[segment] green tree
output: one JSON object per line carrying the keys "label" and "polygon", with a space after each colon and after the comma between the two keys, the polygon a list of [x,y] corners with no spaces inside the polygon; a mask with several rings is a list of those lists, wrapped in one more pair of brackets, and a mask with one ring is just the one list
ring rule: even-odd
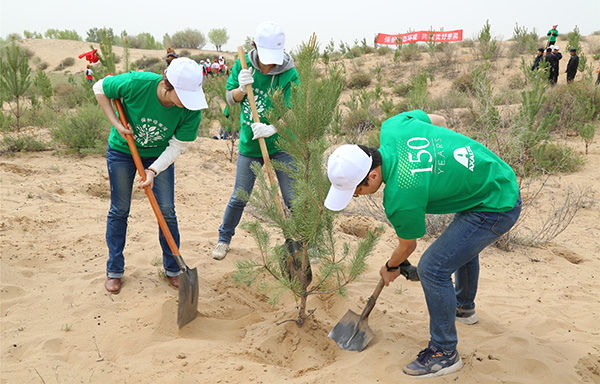
{"label": "green tree", "polygon": [[222,51],[222,46],[228,42],[229,36],[226,28],[213,28],[208,33],[208,37],[210,41],[215,47],[216,51]]}
{"label": "green tree", "polygon": [[23,53],[19,46],[13,42],[5,47],[5,56],[2,60],[2,65],[0,83],[3,95],[8,96],[9,101],[15,101],[15,107],[12,111],[16,119],[16,125],[18,131],[20,128],[19,121],[25,110],[21,105],[22,100],[31,85],[31,69],[29,66],[28,59]]}
{"label": "green tree", "polygon": [[253,43],[253,38],[247,35],[244,41],[243,47],[246,53],[254,49]]}
{"label": "green tree", "polygon": [[[308,42],[299,47],[296,64],[300,79],[298,86],[292,87],[290,99],[287,103],[282,91],[272,94],[272,108],[268,114],[269,121],[276,127],[280,127],[278,145],[293,158],[294,167],[285,167],[275,162],[273,167],[289,174],[293,180],[292,214],[286,215],[277,209],[276,199],[280,199],[276,186],[269,186],[261,167],[253,168],[257,175],[257,185],[250,198],[250,203],[256,207],[260,218],[281,231],[284,238],[296,240],[295,246],[288,242],[283,246],[271,246],[269,234],[260,221],[256,220],[245,224],[258,245],[261,260],[242,260],[237,262],[237,270],[234,275],[235,281],[251,284],[261,277],[262,283],[268,288],[271,303],[276,303],[280,294],[288,289],[299,303],[298,317],[294,320],[300,327],[307,318],[307,298],[311,295],[343,291],[344,287],[359,276],[366,268],[366,259],[379,237],[371,232],[352,254],[347,243],[341,250],[336,245],[334,237],[333,213],[322,205],[331,184],[323,168],[325,152],[328,146],[325,136],[331,124],[343,86],[343,69],[338,66],[328,68],[324,73],[318,70],[319,53],[314,34]],[[311,270],[309,256],[318,254],[321,261],[318,271]]]}
{"label": "green tree", "polygon": [[[99,33],[101,40],[99,46],[99,51],[97,54],[99,60],[102,66],[103,72],[98,74],[95,73],[93,74],[99,78],[104,78],[108,73],[116,75],[115,55],[112,49],[113,42],[112,29],[103,28]],[[92,45],[91,50],[95,49]]]}
{"label": "green tree", "polygon": [[45,102],[48,102],[51,98],[53,94],[53,90],[51,80],[43,70],[38,71],[34,80],[35,85],[37,90],[42,97]]}
{"label": "green tree", "polygon": [[492,37],[491,30],[491,26],[488,19],[483,27],[478,36],[479,46],[479,54],[483,59],[487,60],[491,60],[496,58],[498,53],[499,47],[496,39]]}
{"label": "green tree", "polygon": [[579,60],[578,71],[582,73],[585,69],[587,62],[587,58],[583,52],[580,42],[581,38],[580,30],[579,30],[578,26],[575,26],[572,32],[568,33],[568,41],[567,46],[565,52],[569,52],[573,48],[577,50],[577,55],[579,56]]}
{"label": "green tree", "polygon": [[176,32],[172,36],[164,35],[169,38],[163,40],[163,45],[167,47],[170,46],[174,48],[181,48],[202,49],[206,44],[206,38],[203,33],[196,29],[187,28],[186,30]]}

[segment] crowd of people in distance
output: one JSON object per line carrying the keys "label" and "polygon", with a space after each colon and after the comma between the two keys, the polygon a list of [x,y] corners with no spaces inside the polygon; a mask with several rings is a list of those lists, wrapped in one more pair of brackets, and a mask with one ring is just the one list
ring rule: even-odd
{"label": "crowd of people in distance", "polygon": [[[547,32],[548,40],[545,48],[538,48],[538,52],[531,69],[533,71],[538,70],[542,67],[549,71],[548,76],[548,80],[551,85],[555,85],[558,81],[559,69],[559,63],[563,56],[560,51],[560,47],[556,44],[558,33],[557,29],[558,25],[553,25],[552,29]],[[566,70],[566,77],[567,83],[573,82],[577,73],[579,64],[579,58],[576,47],[569,50],[570,58]],[[600,74],[596,83],[597,85],[600,81]],[[547,63],[547,65],[540,65],[543,63]]]}

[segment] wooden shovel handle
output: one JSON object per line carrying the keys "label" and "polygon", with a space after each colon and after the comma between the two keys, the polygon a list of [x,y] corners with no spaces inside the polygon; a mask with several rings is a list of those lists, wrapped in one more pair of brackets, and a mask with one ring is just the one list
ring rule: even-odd
{"label": "wooden shovel handle", "polygon": [[[151,187],[149,185],[144,187],[145,192],[149,200],[160,227],[167,241],[172,253],[177,256],[181,256],[176,243],[170,231],[158,204],[158,203]],[[132,135],[125,135],[128,144],[138,172],[144,182],[146,179],[146,173]],[[114,99],[116,107],[121,123],[125,128],[128,124],[124,110],[120,99]],[[187,268],[180,257],[175,257],[176,260],[180,268],[184,271]]]}
{"label": "wooden shovel handle", "polygon": [[[275,182],[275,176],[273,168],[272,168],[268,151],[264,138],[260,137],[258,139],[269,182],[272,187]],[[254,97],[252,85],[248,84],[246,87],[247,95],[250,105],[254,122],[260,122],[260,118],[258,112],[255,99]],[[243,69],[248,69],[244,50],[242,46],[238,46],[238,54],[242,68]],[[280,198],[276,198],[275,202],[278,210],[282,216],[284,213],[283,204]]]}
{"label": "wooden shovel handle", "polygon": [[360,318],[361,320],[367,318],[373,309],[377,299],[381,292],[384,286],[384,281],[383,276],[380,280],[373,293],[368,299],[367,305],[366,305],[361,314]]}

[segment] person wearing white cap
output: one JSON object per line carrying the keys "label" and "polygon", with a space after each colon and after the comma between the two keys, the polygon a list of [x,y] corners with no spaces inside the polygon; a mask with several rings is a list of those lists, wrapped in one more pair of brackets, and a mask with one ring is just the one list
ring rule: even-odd
{"label": "person wearing white cap", "polygon": [[[292,157],[278,148],[276,142],[278,137],[277,128],[284,129],[285,127],[275,127],[265,118],[270,106],[269,93],[276,91],[282,91],[287,103],[291,94],[291,88],[299,79],[292,57],[285,50],[285,33],[280,25],[269,21],[259,25],[254,36],[253,44],[255,48],[246,54],[248,69],[242,69],[239,58],[232,68],[226,87],[226,100],[229,105],[241,104],[241,122],[239,148],[234,191],[227,205],[219,232],[218,242],[212,254],[213,259],[222,260],[227,254],[231,240],[240,221],[247,201],[237,193],[242,191],[249,196],[252,191],[255,179],[255,175],[251,168],[253,163],[264,164],[258,138],[263,137],[271,159],[283,164],[292,164]],[[291,203],[291,180],[284,171],[276,171],[279,184],[285,204],[289,207]],[[254,122],[245,88],[251,83],[261,122]]]}
{"label": "person wearing white cap", "polygon": [[[173,237],[179,247],[179,232],[174,207],[174,162],[190,143],[196,139],[201,117],[201,109],[208,108],[202,88],[203,70],[195,61],[188,58],[174,58],[163,75],[147,72],[130,72],[102,79],[93,85],[93,89],[99,104],[113,126],[109,138],[106,158],[111,192],[111,202],[107,219],[106,240],[109,252],[105,288],[114,295],[120,291],[124,269],[123,251],[125,246],[128,219],[136,167],[125,137],[128,133],[133,136],[146,172],[146,182],[140,182],[140,187],[151,186]],[[178,288],[178,277],[180,270],[163,234],[159,230],[159,239],[162,249],[164,269],[171,285]],[[129,126],[124,128],[112,107],[111,99],[121,99]]]}
{"label": "person wearing white cap", "polygon": [[[444,127],[444,117],[417,110],[400,114],[385,121],[381,126],[380,149],[351,145],[341,145],[328,158],[328,176],[332,184],[324,203],[328,209],[339,211],[348,205],[353,196],[373,194],[384,184],[383,201],[385,212],[398,237],[398,245],[379,272],[386,286],[400,275],[399,266],[416,250],[417,240],[426,233],[425,215],[455,213],[452,223],[422,254],[418,266],[418,272],[430,316],[430,340],[428,346],[419,353],[417,359],[403,369],[409,376],[432,377],[452,373],[462,368],[462,362],[456,348],[458,343],[455,320],[469,325],[476,323],[475,302],[479,272],[479,253],[511,228],[520,215],[521,201],[516,175],[509,165],[480,143]],[[455,286],[451,280],[455,273]]]}

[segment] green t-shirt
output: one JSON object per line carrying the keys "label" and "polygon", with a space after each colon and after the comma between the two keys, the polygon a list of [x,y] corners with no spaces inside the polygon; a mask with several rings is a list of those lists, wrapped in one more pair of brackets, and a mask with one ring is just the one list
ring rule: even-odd
{"label": "green t-shirt", "polygon": [[[127,120],[133,129],[135,142],[141,157],[157,157],[164,151],[173,135],[180,141],[192,141],[196,139],[201,117],[201,111],[193,111],[175,106],[168,108],[164,107],[158,100],[157,91],[158,84],[163,77],[155,73],[137,72],[132,72],[105,78],[102,85],[105,94],[109,99],[121,98]],[[112,127],[109,139],[110,148],[126,153],[130,153],[127,141],[122,138],[116,129]]]}
{"label": "green t-shirt", "polygon": [[556,42],[557,37],[558,35],[558,31],[556,30],[551,29],[547,34],[548,37],[549,35],[549,42],[553,43]]}
{"label": "green t-shirt", "polygon": [[[292,84],[297,82],[299,77],[296,69],[293,67],[286,71],[275,75],[261,73],[259,69],[255,67],[253,77],[254,81],[252,85],[260,121],[269,125],[269,123],[265,116],[271,104],[268,94],[280,88],[284,93],[285,101],[289,103]],[[253,134],[251,125],[254,121],[247,95],[241,102],[241,118],[239,150],[242,155],[250,157],[262,157],[260,146],[258,140],[253,140]],[[229,90],[239,88],[238,76],[242,67],[239,58],[234,65],[229,76],[226,88]],[[280,135],[276,134],[264,139],[270,156],[281,150],[274,144],[279,136]],[[248,69],[254,68],[246,53],[246,60],[248,65]],[[281,129],[284,127],[275,127]]]}
{"label": "green t-shirt", "polygon": [[385,184],[383,202],[386,214],[400,238],[411,239],[422,237],[426,232],[425,213],[439,214],[472,211],[504,212],[511,210],[515,206],[519,192],[516,176],[511,167],[483,145],[465,136],[446,128],[433,125],[425,112],[416,110],[394,116],[383,123],[381,130],[382,177]]}

